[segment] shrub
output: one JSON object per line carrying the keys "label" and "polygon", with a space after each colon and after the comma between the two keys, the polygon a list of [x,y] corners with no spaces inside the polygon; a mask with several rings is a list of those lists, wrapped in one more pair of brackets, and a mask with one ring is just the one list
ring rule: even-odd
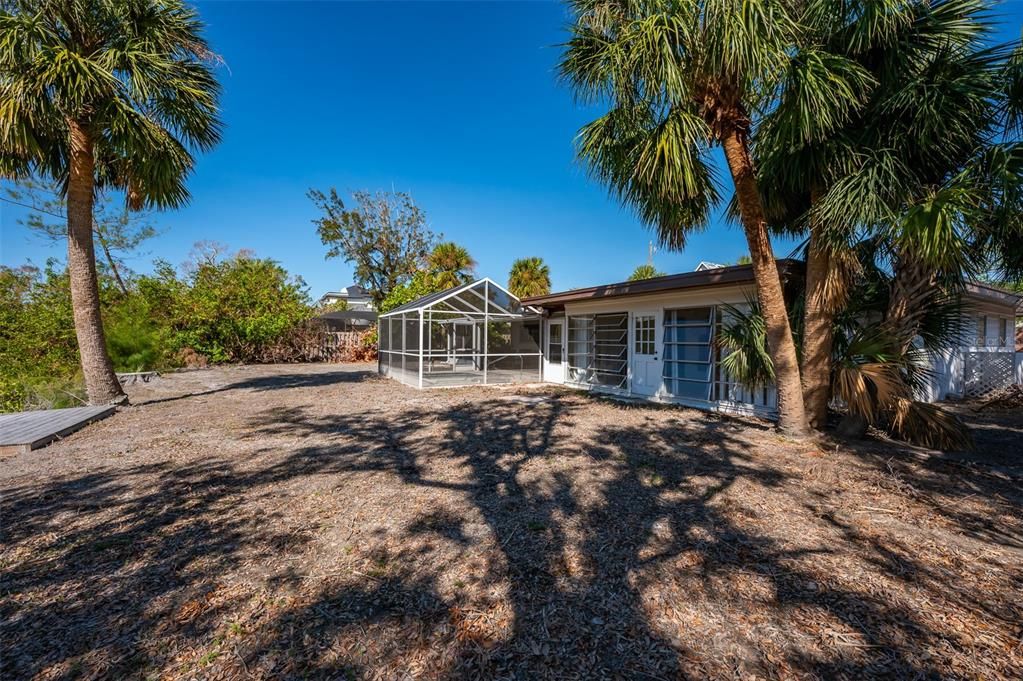
{"label": "shrub", "polygon": [[307,295],[302,281],[289,275],[281,266],[271,260],[238,256],[220,263],[207,262],[198,265],[174,307],[173,344],[175,349],[191,348],[214,362],[234,361],[245,362],[267,361],[267,349],[280,342],[311,314]]}

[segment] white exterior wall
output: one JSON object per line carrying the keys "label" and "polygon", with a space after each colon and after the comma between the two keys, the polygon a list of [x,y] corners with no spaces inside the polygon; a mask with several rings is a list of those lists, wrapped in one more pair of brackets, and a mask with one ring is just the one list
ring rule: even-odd
{"label": "white exterior wall", "polygon": [[[1000,355],[1013,354],[1012,360],[1002,360],[1014,364],[1012,381],[1023,384],[1023,355],[1015,352],[1015,307],[969,296],[964,301],[962,316],[963,337],[959,349],[930,356],[932,376],[926,391],[916,397],[924,401],[933,402],[951,398],[959,399],[967,397],[974,379],[969,377],[977,373],[975,365],[993,360],[979,356],[988,353],[996,353]],[[1007,334],[1001,338],[1001,320],[1006,320]],[[985,317],[985,325],[981,334],[980,317]]]}
{"label": "white exterior wall", "polygon": [[[1010,361],[1010,380],[1023,385],[1023,353],[1015,352],[1016,307],[1014,303],[970,292],[964,300],[962,343],[959,348],[930,356],[931,375],[928,387],[916,398],[929,402],[965,397],[977,374],[978,353],[998,353],[1000,362]],[[565,303],[565,317],[606,313],[630,313],[629,356],[633,353],[632,330],[632,315],[636,311],[658,310],[662,317],[665,309],[701,307],[728,304],[741,307],[754,292],[751,287],[735,285],[606,298]],[[769,386],[766,400],[760,399],[761,405],[754,407],[747,404],[695,402],[664,395],[654,397],[656,401],[677,402],[708,409],[735,412],[750,412],[771,416],[777,401],[774,386]],[[986,317],[983,345],[979,345],[978,322],[981,315]],[[623,393],[632,396],[632,364],[630,360],[627,388]],[[1006,337],[1001,338],[1000,319],[1008,320]]]}
{"label": "white exterior wall", "polygon": [[[609,313],[629,313],[628,354],[631,360],[634,350],[633,325],[633,314],[638,311],[645,313],[655,310],[663,321],[664,310],[715,306],[725,304],[743,307],[756,292],[750,287],[735,285],[689,290],[673,291],[571,302],[565,304],[565,319],[575,316]],[[626,390],[613,392],[659,402],[677,403],[715,411],[752,414],[768,417],[776,416],[777,395],[774,385],[767,386],[765,393],[757,396],[755,404],[746,402],[708,401],[683,398],[662,393],[651,398],[633,391],[633,364],[630,360]],[[659,351],[663,350],[663,330],[659,343]],[[593,390],[607,390],[595,386]],[[712,373],[712,386],[715,379]],[[568,328],[566,323],[566,341]],[[568,360],[566,356],[566,373]]]}

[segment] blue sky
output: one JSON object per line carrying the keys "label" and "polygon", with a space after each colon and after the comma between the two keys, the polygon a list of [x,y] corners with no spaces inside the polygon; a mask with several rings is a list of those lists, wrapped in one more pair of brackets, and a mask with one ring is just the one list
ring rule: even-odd
{"label": "blue sky", "polygon": [[[147,245],[148,254],[131,264],[142,272],[154,256],[181,264],[197,240],[213,240],[275,259],[306,280],[313,295],[351,283],[351,266],[339,259],[326,260],[312,221],[318,214],[306,195],[307,189],[395,189],[409,192],[425,211],[432,229],[467,247],[478,262],[478,273],[503,282],[514,258],[537,255],[549,262],[555,290],[623,279],[645,259],[651,233],[585,174],[574,157],[573,139],[580,126],[600,113],[574,102],[570,92],[557,82],[555,68],[569,15],[561,2],[375,2],[200,2],[197,7],[208,25],[208,39],[227,62],[220,72],[225,133],[222,144],[201,158],[189,184],[193,197],[187,208],[154,216],[162,234]],[[747,251],[741,231],[720,221],[708,231],[694,235],[683,253],[657,252],[654,264],[666,272],[691,271],[700,260],[731,262]],[[0,263],[14,265],[63,255],[60,248],[48,247],[17,224],[26,211],[0,203]],[[776,242],[777,255],[788,255],[794,243]],[[1018,2],[1002,5],[1002,13],[1018,14]],[[1007,19],[1018,36],[1019,15]]]}

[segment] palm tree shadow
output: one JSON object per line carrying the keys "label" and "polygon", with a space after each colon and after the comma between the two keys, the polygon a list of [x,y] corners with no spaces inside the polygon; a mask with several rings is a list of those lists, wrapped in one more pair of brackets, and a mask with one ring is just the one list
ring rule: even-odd
{"label": "palm tree shadow", "polygon": [[[142,644],[170,635],[192,641],[221,640],[223,619],[237,617],[239,604],[221,595],[220,579],[240,562],[273,566],[264,583],[271,593],[294,594],[284,606],[275,606],[214,665],[269,677],[330,678],[390,673],[439,678],[702,678],[740,667],[766,677],[778,670],[735,617],[751,604],[727,586],[740,577],[765,584],[779,612],[806,611],[859,633],[867,648],[829,649],[826,654],[794,644],[776,654],[797,675],[940,677],[941,667],[914,656],[913,650],[950,641],[899,602],[876,602],[847,587],[817,584],[801,559],[838,550],[837,546],[790,548],[738,521],[725,495],[739,484],[775,491],[790,483],[790,474],[763,454],[751,455],[743,426],[729,420],[704,418],[580,427],[588,402],[569,394],[528,406],[498,399],[405,409],[395,414],[351,413],[324,416],[303,408],[267,409],[250,417],[257,451],[249,463],[215,459],[185,466],[162,464],[68,476],[44,486],[29,484],[4,492],[4,543],[37,541],[37,552],[11,563],[4,573],[3,638],[19,644],[2,662],[5,678],[23,678],[67,668],[68,660],[106,659],[102,674],[125,677],[163,668],[165,658]],[[304,546],[321,551],[312,528],[292,528],[275,490],[293,481],[319,479],[344,482],[364,474],[379,484],[393,485],[395,505],[406,495],[437,501],[382,535],[358,572],[314,576],[294,570],[282,557]],[[950,588],[953,576],[914,563],[907,548],[880,544],[828,519],[844,540],[880,568],[939,589]],[[690,607],[725,613],[716,639],[695,637],[678,611]],[[27,634],[34,625],[61,631],[61,647]],[[307,444],[279,453],[278,437]],[[777,628],[793,626],[779,613]]]}

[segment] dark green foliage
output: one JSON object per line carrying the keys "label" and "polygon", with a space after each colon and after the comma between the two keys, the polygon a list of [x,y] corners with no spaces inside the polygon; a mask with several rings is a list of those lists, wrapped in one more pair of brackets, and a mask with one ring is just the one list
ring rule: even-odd
{"label": "dark green foliage", "polygon": [[651,264],[642,264],[644,265],[637,266],[628,279],[630,281],[636,281],[665,276],[665,273],[657,270],[655,266]]}
{"label": "dark green foliage", "polygon": [[202,263],[188,279],[184,294],[177,300],[172,341],[174,347],[179,349],[189,347],[214,362],[231,361],[251,362],[262,360],[261,350],[276,341],[310,315],[309,301],[302,280],[291,277],[280,265],[271,260],[237,256],[220,263]]}
{"label": "dark green foliage", "polygon": [[[206,259],[183,276],[165,262],[157,261],[152,274],[123,276],[124,289],[107,271],[100,278],[103,318],[109,353],[117,372],[160,370],[178,365],[180,353],[187,348],[211,362],[235,361],[256,362],[280,355],[273,350],[285,343],[312,313],[303,283],[273,261],[240,255],[224,260]],[[0,411],[80,405],[83,395],[67,270],[51,261],[43,271],[27,266],[20,268],[0,267]]]}
{"label": "dark green foliage", "polygon": [[379,305],[379,312],[384,313],[429,294],[441,291],[445,289],[432,274],[426,271],[417,271],[411,279],[394,287]]}
{"label": "dark green foliage", "polygon": [[20,410],[27,404],[42,406],[73,406],[80,403],[81,390],[76,388],[79,362],[71,305],[68,276],[52,262],[42,271],[30,266],[15,268],[0,266],[0,411]]}
{"label": "dark green foliage", "polygon": [[775,377],[773,363],[767,350],[766,327],[755,297],[749,297],[745,308],[724,304],[720,305],[725,316],[716,334],[715,342],[719,349],[726,351],[720,361],[721,366],[737,381],[752,389],[772,383]]}

